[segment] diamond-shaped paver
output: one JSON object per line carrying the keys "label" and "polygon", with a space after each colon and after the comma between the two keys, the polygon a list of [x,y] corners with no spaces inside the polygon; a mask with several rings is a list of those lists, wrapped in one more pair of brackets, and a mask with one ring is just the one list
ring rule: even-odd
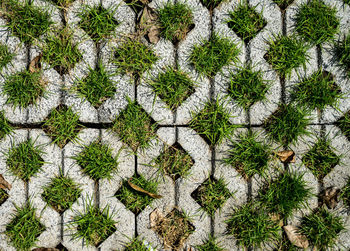
{"label": "diamond-shaped paver", "polygon": [[163,175],[169,175],[174,181],[181,177],[186,178],[189,173],[191,168],[194,164],[194,161],[190,155],[184,150],[180,144],[176,143],[174,145],[170,146],[155,159],[155,165]]}
{"label": "diamond-shaped paver", "polygon": [[5,191],[7,190],[1,189],[0,190],[0,206],[7,200],[9,196],[7,192]]}

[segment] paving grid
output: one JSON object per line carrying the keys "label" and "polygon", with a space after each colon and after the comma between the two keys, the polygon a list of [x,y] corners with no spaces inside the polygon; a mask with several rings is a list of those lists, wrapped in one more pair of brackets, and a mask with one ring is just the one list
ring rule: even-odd
{"label": "paving grid", "polygon": [[[235,68],[232,66],[226,67],[212,79],[200,77],[187,60],[192,47],[207,39],[214,31],[241,45],[241,65],[245,62],[256,62],[259,68],[265,72],[264,78],[269,79],[273,83],[267,95],[268,101],[254,104],[247,112],[237,107],[233,100],[228,105],[232,116],[231,123],[243,126],[237,131],[246,131],[248,127],[264,134],[261,123],[276,110],[279,102],[287,103],[289,99],[287,91],[298,79],[294,71],[290,80],[279,77],[272,68],[263,58],[267,48],[265,40],[275,33],[290,34],[293,29],[293,20],[297,7],[307,0],[295,0],[284,13],[272,0],[249,0],[249,5],[256,6],[259,13],[261,10],[268,25],[246,45],[224,22],[228,12],[237,6],[237,1],[233,0],[222,3],[211,12],[203,6],[199,0],[173,0],[185,3],[192,8],[195,27],[176,48],[170,41],[162,39],[155,45],[148,44],[160,58],[150,72],[143,75],[145,79],[159,73],[159,69],[168,65],[178,65],[200,84],[195,88],[195,92],[174,112],[166,108],[163,102],[143,80],[134,80],[127,76],[116,76],[114,80],[118,83],[118,92],[96,110],[88,101],[62,90],[61,86],[70,87],[74,82],[74,77],[82,77],[87,75],[87,66],[97,66],[98,60],[102,60],[109,70],[113,71],[113,66],[108,63],[111,52],[117,44],[113,42],[101,44],[96,48],[92,40],[84,39],[84,31],[77,26],[79,18],[76,14],[82,5],[96,6],[100,4],[104,7],[119,6],[114,16],[121,24],[114,32],[117,38],[122,32],[129,33],[135,31],[137,16],[122,0],[77,0],[67,9],[61,10],[42,0],[31,0],[32,4],[51,10],[51,18],[61,26],[68,24],[74,29],[74,39],[81,42],[79,48],[85,58],[70,73],[61,76],[53,69],[46,70],[44,74],[49,80],[48,88],[51,92],[47,97],[40,99],[38,106],[30,106],[26,109],[15,109],[9,104],[5,104],[7,98],[0,94],[0,108],[4,110],[6,118],[18,128],[13,136],[7,136],[0,141],[0,171],[13,186],[9,193],[9,198],[0,208],[0,232],[4,231],[7,223],[11,220],[8,215],[15,211],[14,203],[20,205],[31,198],[38,214],[42,212],[41,221],[46,227],[46,231],[40,235],[37,246],[54,247],[61,243],[69,250],[118,250],[134,236],[141,236],[156,246],[161,247],[162,243],[158,236],[149,228],[149,215],[156,207],[166,212],[177,206],[194,215],[192,222],[196,230],[185,242],[184,248],[201,244],[211,234],[218,236],[223,248],[230,250],[241,250],[233,238],[223,235],[226,228],[224,221],[233,208],[243,204],[256,196],[261,180],[255,175],[252,180],[247,182],[233,169],[220,161],[227,153],[230,143],[226,140],[220,145],[212,148],[193,130],[187,125],[191,118],[190,112],[202,108],[205,100],[212,99],[225,93],[225,83],[222,75]],[[82,150],[80,146],[71,142],[61,149],[57,145],[49,144],[51,140],[42,130],[40,122],[59,104],[70,106],[80,115],[80,120],[85,127],[79,134],[82,144],[86,145],[101,136],[102,142],[110,144],[115,155],[123,145],[118,136],[107,131],[117,114],[127,106],[125,95],[137,100],[159,125],[157,135],[161,140],[152,142],[151,147],[142,152],[138,151],[136,155],[130,155],[127,150],[123,150],[119,157],[120,163],[119,172],[111,181],[101,180],[96,182],[82,174],[80,167],[69,157],[74,156]],[[331,61],[326,47],[315,46],[307,52],[312,57],[307,68],[309,74],[321,67],[333,74],[343,93],[348,93],[345,99],[340,101],[339,111],[327,107],[322,113],[313,112],[314,118],[308,129],[321,137],[331,135],[332,145],[342,156],[341,163],[319,183],[312,174],[301,162],[300,156],[310,148],[310,144],[306,144],[300,140],[292,148],[297,154],[296,164],[280,164],[282,168],[307,173],[304,177],[316,193],[329,186],[343,187],[350,172],[350,158],[348,154],[350,143],[333,123],[350,109],[348,80],[343,77],[336,66]],[[191,170],[191,176],[186,179],[179,179],[174,183],[168,176],[160,185],[159,193],[164,199],[157,200],[136,216],[113,196],[121,185],[121,180],[132,176],[135,172],[151,178],[155,171],[144,165],[162,153],[165,144],[173,145],[176,141],[191,155],[195,163]],[[82,210],[83,199],[88,196],[93,197],[96,204],[101,207],[108,205],[118,212],[114,218],[118,223],[116,232],[96,248],[83,246],[81,241],[71,241],[65,225],[71,218],[76,210]],[[37,139],[36,144],[44,144],[45,158],[51,164],[44,164],[43,172],[26,183],[8,174],[4,154],[12,143],[18,144],[29,138]],[[48,183],[50,178],[59,172],[60,167],[76,181],[83,185],[83,194],[71,209],[60,215],[41,199],[42,186]],[[217,178],[224,177],[230,191],[235,193],[235,198],[230,198],[212,219],[206,214],[198,214],[200,206],[190,195],[210,174]],[[5,76],[12,72],[17,72],[27,67],[30,61],[40,53],[40,49],[33,46],[25,47],[7,31],[0,30],[0,41],[16,51],[13,67],[7,68],[1,73]],[[347,34],[350,26],[350,7],[343,4],[341,0],[324,0],[328,4],[336,6],[341,23],[340,34]],[[300,215],[307,213],[318,206],[317,197],[308,202],[310,208],[297,213],[290,219],[290,223],[297,223]],[[15,250],[8,241],[5,235],[0,233],[0,250]],[[339,244],[350,250],[350,234],[346,232],[339,237]],[[162,0],[154,0],[148,6],[160,9],[168,1]],[[342,213],[342,217],[347,220],[347,228],[350,224],[347,213]],[[308,138],[307,143],[315,142],[315,138]],[[263,250],[272,249],[268,244]],[[5,24],[4,20],[0,19],[1,26]],[[335,211],[342,207],[341,202]],[[4,82],[2,75],[0,81]]]}

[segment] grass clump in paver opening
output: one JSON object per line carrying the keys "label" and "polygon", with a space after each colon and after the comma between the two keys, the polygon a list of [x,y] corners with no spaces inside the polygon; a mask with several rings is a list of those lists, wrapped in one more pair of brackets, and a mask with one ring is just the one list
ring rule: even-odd
{"label": "grass clump in paver opening", "polygon": [[265,100],[266,98],[265,96],[268,90],[270,85],[269,85],[268,81],[264,80],[263,76],[261,71],[254,71],[252,66],[249,65],[244,68],[239,69],[237,72],[231,72],[229,78],[229,86],[227,91],[229,96],[237,102],[237,104],[245,109],[247,109],[257,102]]}
{"label": "grass clump in paver opening", "polygon": [[226,1],[224,0],[201,0],[201,3],[211,12],[222,2]]}
{"label": "grass clump in paver opening", "polygon": [[40,146],[35,146],[35,142],[33,142],[31,138],[27,141],[23,142],[16,146],[13,146],[6,155],[7,158],[6,163],[11,173],[15,175],[24,181],[29,181],[31,177],[35,175],[39,171],[40,171],[42,167],[45,163],[41,156],[44,154]]}
{"label": "grass clump in paver opening", "polygon": [[310,119],[309,117],[310,113],[305,108],[301,107],[291,104],[280,104],[278,108],[269,118],[265,120],[263,125],[268,135],[274,140],[285,146],[286,146],[297,141],[298,137],[308,135],[310,134],[306,128],[309,123]]}
{"label": "grass clump in paver opening", "polygon": [[343,0],[343,2],[349,5],[350,5],[350,0]]}
{"label": "grass clump in paver opening", "polygon": [[241,1],[234,11],[229,12],[229,19],[225,21],[227,22],[229,28],[233,30],[246,44],[252,39],[265,27],[267,23],[264,19],[261,13],[256,13],[256,6],[250,6],[247,1]]}
{"label": "grass clump in paver opening", "polygon": [[114,19],[114,15],[117,9],[105,9],[100,5],[97,7],[92,7],[85,5],[81,13],[78,14],[81,19],[80,23],[79,21],[79,26],[91,37],[94,42],[99,42],[103,39],[108,38],[118,25],[118,21]]}
{"label": "grass clump in paver opening", "polygon": [[158,60],[158,58],[151,49],[150,49],[145,45],[139,41],[129,39],[125,39],[121,44],[115,51],[113,63],[118,67],[117,71],[123,74],[127,74],[136,77],[140,77],[145,72],[151,69],[152,65]]}
{"label": "grass clump in paver opening", "polygon": [[234,63],[238,62],[238,56],[240,52],[238,45],[232,42],[227,38],[220,37],[220,36],[214,33],[209,39],[205,41],[201,44],[195,45],[189,57],[189,60],[199,74],[212,78],[221,70],[223,66]]}
{"label": "grass clump in paver opening", "polygon": [[323,179],[340,161],[340,157],[334,153],[335,149],[331,145],[331,143],[329,139],[320,138],[310,150],[303,156],[302,161],[305,166],[319,179]]}
{"label": "grass clump in paver opening", "polygon": [[13,127],[6,118],[2,109],[0,112],[0,139],[1,139],[5,136],[12,133],[14,128]]}
{"label": "grass clump in paver opening", "polygon": [[193,82],[188,75],[184,72],[171,67],[167,67],[164,72],[160,73],[155,80],[149,84],[154,88],[155,93],[164,101],[171,110],[176,110],[189,96],[193,94],[195,90]]}
{"label": "grass clump in paver opening", "polygon": [[207,141],[211,145],[220,144],[223,140],[225,138],[232,134],[232,133],[235,128],[235,126],[231,124],[229,120],[231,116],[221,100],[217,99],[213,101],[208,101],[200,112],[196,114],[192,112],[192,119],[188,125],[193,129]]}
{"label": "grass clump in paver opening", "polygon": [[208,213],[210,217],[214,217],[216,211],[222,207],[229,197],[234,196],[227,188],[225,182],[223,178],[217,180],[210,177],[205,181],[190,195],[194,198],[197,203],[201,205],[201,209]]}
{"label": "grass clump in paver opening", "polygon": [[137,215],[144,209],[151,204],[154,198],[145,193],[136,190],[129,185],[129,182],[137,186],[150,193],[157,194],[158,181],[152,180],[148,180],[141,175],[135,175],[129,180],[124,180],[121,187],[117,192],[115,196],[132,212]]}
{"label": "grass clump in paver opening", "polygon": [[0,2],[2,9],[1,13],[7,22],[7,25],[14,34],[16,36],[24,43],[31,43],[42,35],[47,32],[50,26],[50,25],[54,23],[50,20],[50,16],[48,12],[44,12],[39,8],[29,3],[29,1],[25,1],[25,3],[19,3],[18,1],[10,0],[3,0]]}
{"label": "grass clump in paver opening", "polygon": [[216,239],[213,235],[209,235],[208,239],[202,244],[195,247],[199,251],[224,251],[224,249],[220,247],[220,243],[218,243]]}
{"label": "grass clump in paver opening", "polygon": [[105,178],[109,179],[112,178],[112,174],[116,172],[118,168],[118,162],[117,157],[112,157],[112,150],[108,145],[102,144],[98,141],[95,141],[88,145],[83,147],[83,151],[76,156],[73,157],[82,168],[83,173],[87,174],[91,179],[97,180]]}
{"label": "grass clump in paver opening", "polygon": [[264,243],[273,242],[277,241],[280,237],[280,228],[276,222],[271,219],[270,215],[256,204],[248,203],[235,210],[228,220],[226,220],[227,226],[227,234],[234,236],[240,246],[245,247],[251,247],[256,248],[261,247]]}
{"label": "grass clump in paver opening", "polygon": [[194,232],[195,228],[192,224],[190,217],[183,212],[176,208],[175,208],[165,216],[157,220],[156,224],[152,228],[162,239],[164,243],[164,248],[168,249],[169,247],[173,250],[180,250],[183,244],[190,235]]}
{"label": "grass clump in paver opening", "polygon": [[336,41],[335,42],[332,49],[333,54],[335,58],[338,61],[338,65],[346,72],[349,77],[350,75],[350,35],[348,35]]}
{"label": "grass clump in paver opening", "polygon": [[328,250],[328,248],[332,248],[335,246],[337,238],[341,231],[345,230],[343,221],[342,221],[341,217],[335,215],[322,208],[303,218],[301,224],[299,231],[302,235],[303,233],[311,243],[314,246],[319,250]]}
{"label": "grass clump in paver opening", "polygon": [[6,226],[5,233],[8,237],[13,247],[14,247],[18,250],[28,250],[32,248],[38,240],[41,233],[45,231],[45,226],[40,223],[40,219],[36,218],[36,210],[29,201],[21,207],[15,205],[16,212],[12,214],[12,220]]}
{"label": "grass clump in paver opening", "polygon": [[7,200],[9,196],[7,192],[3,189],[1,187],[0,192],[0,206]]}
{"label": "grass clump in paver opening", "polygon": [[175,44],[183,39],[190,30],[193,25],[192,16],[192,12],[190,8],[186,4],[180,3],[176,3],[174,4],[169,2],[158,11],[158,18],[161,30],[160,35],[166,39],[171,41]]}
{"label": "grass clump in paver opening", "polygon": [[90,68],[88,76],[83,79],[79,79],[76,83],[75,87],[73,88],[78,94],[85,98],[97,109],[103,102],[109,98],[113,97],[116,92],[115,82],[109,78],[113,75],[108,73],[103,64],[100,61],[98,65],[95,69]]}
{"label": "grass clump in paver opening", "polygon": [[339,98],[342,98],[341,90],[335,82],[334,78],[331,73],[322,70],[318,70],[310,76],[304,78],[292,89],[291,94],[292,99],[300,105],[304,105],[309,108],[313,110],[314,109],[323,110],[327,105],[336,107]]}
{"label": "grass clump in paver opening", "polygon": [[273,0],[273,2],[274,2],[283,10],[284,10],[291,4],[296,0]]}
{"label": "grass clump in paver opening", "polygon": [[70,177],[64,175],[61,171],[60,174],[55,177],[51,179],[50,183],[43,188],[42,199],[49,205],[61,214],[72,206],[75,201],[81,196],[82,190],[78,184]]}
{"label": "grass clump in paver opening", "polygon": [[336,123],[339,128],[340,128],[342,133],[346,136],[349,141],[350,139],[350,111],[348,111],[348,112],[344,114],[344,116],[339,119]]}
{"label": "grass clump in paver opening", "polygon": [[236,141],[231,141],[230,148],[228,151],[229,155],[228,157],[224,159],[225,162],[233,167],[247,180],[256,174],[261,176],[265,176],[265,173],[268,168],[268,164],[271,158],[272,151],[269,145],[262,142],[257,139],[257,134],[250,131],[246,133],[241,133]]}
{"label": "grass clump in paver opening", "polygon": [[114,215],[110,212],[110,208],[107,206],[101,209],[94,205],[91,199],[88,199],[85,203],[83,212],[77,212],[70,223],[69,222],[68,228],[75,230],[72,236],[73,239],[78,240],[83,239],[86,245],[91,246],[96,246],[96,248],[100,244],[116,231],[116,226],[114,225],[118,223],[113,219]]}
{"label": "grass clump in paver opening", "polygon": [[299,210],[307,206],[307,200],[312,196],[311,189],[307,185],[303,178],[303,174],[285,172],[281,174],[276,178],[270,181],[266,181],[266,183],[263,188],[259,192],[258,196],[260,201],[266,208],[269,213],[279,215],[284,218],[292,215],[295,210]]}
{"label": "grass clump in paver opening", "polygon": [[136,237],[131,240],[129,244],[126,245],[124,251],[149,251],[150,249],[150,244],[146,245],[145,242]]}
{"label": "grass clump in paver opening", "polygon": [[343,201],[346,206],[350,208],[350,178],[348,178],[348,180],[346,184],[341,190],[340,197]]}
{"label": "grass clump in paver opening", "polygon": [[154,161],[155,165],[158,169],[162,175],[169,175],[173,180],[177,180],[180,177],[185,178],[189,176],[190,170],[194,163],[194,161],[191,157],[181,146],[181,145],[177,143],[173,145],[166,148]]}
{"label": "grass clump in paver opening", "polygon": [[306,64],[310,58],[307,54],[308,46],[301,40],[295,37],[294,35],[288,36],[278,34],[268,40],[267,43],[269,48],[267,52],[264,56],[265,60],[270,64],[279,75],[283,76],[290,77],[292,70],[298,67],[302,66],[306,69]]}
{"label": "grass clump in paver opening", "polygon": [[47,0],[50,2],[56,5],[61,8],[67,8],[70,4],[74,2],[76,0]]}
{"label": "grass clump in paver opening", "polygon": [[72,41],[73,37],[73,31],[70,30],[68,26],[64,28],[51,33],[46,38],[42,47],[43,54],[42,55],[42,59],[45,61],[60,74],[66,74],[80,61],[81,61],[83,57],[81,53],[78,48],[78,45]]}
{"label": "grass clump in paver opening", "polygon": [[36,72],[31,72],[26,70],[21,72],[16,73],[7,77],[3,86],[3,92],[7,97],[6,103],[10,103],[17,107],[25,108],[32,104],[36,104],[40,97],[44,96],[46,83],[42,78],[42,71]]}
{"label": "grass clump in paver opening", "polygon": [[7,46],[3,44],[0,44],[0,70],[1,70],[8,64],[9,64],[15,55],[15,54],[10,52]]}
{"label": "grass clump in paver opening", "polygon": [[124,143],[131,147],[131,148],[135,153],[139,147],[142,150],[146,148],[150,145],[150,140],[156,138],[156,134],[157,124],[152,119],[136,101],[131,101],[131,99],[127,97],[128,103],[126,108],[117,116],[112,129],[120,138]]}
{"label": "grass clump in paver opening", "polygon": [[331,40],[338,31],[340,22],[336,16],[337,11],[335,7],[331,7],[326,4],[321,0],[310,0],[300,6],[296,14],[295,19],[295,29],[302,38],[311,43],[318,44]]}
{"label": "grass clump in paver opening", "polygon": [[70,106],[69,108],[63,105],[61,105],[51,111],[50,115],[46,118],[42,127],[47,134],[51,137],[53,143],[57,144],[61,149],[70,141],[77,142],[78,139],[77,136],[82,126],[79,122],[79,116],[73,112],[72,108]]}

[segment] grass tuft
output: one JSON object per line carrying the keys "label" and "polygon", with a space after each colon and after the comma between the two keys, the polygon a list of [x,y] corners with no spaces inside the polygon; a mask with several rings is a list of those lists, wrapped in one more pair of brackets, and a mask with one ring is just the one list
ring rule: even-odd
{"label": "grass tuft", "polygon": [[0,207],[9,197],[8,193],[3,189],[1,187],[0,192]]}
{"label": "grass tuft", "polygon": [[350,208],[350,178],[348,178],[348,180],[346,184],[341,190],[340,197],[343,201],[346,206]]}
{"label": "grass tuft", "polygon": [[95,69],[90,68],[88,76],[83,79],[79,79],[73,89],[75,91],[83,97],[87,99],[95,108],[98,108],[103,102],[109,98],[113,97],[116,91],[115,83],[109,78],[114,74],[109,74],[106,70],[101,61]]}
{"label": "grass tuft", "polygon": [[164,101],[171,110],[175,111],[189,96],[193,94],[195,90],[194,85],[192,81],[188,75],[184,72],[171,67],[167,67],[164,72],[160,73],[154,81],[150,82],[150,84],[154,89],[155,93]]}
{"label": "grass tuft", "polygon": [[264,205],[269,213],[273,214],[277,214],[283,217],[288,217],[292,215],[295,210],[299,210],[307,206],[307,201],[312,195],[311,190],[303,179],[303,175],[295,173],[284,172],[275,179],[271,181],[267,181],[263,189],[259,190],[259,198],[260,202]]}
{"label": "grass tuft", "polygon": [[311,243],[313,245],[319,250],[326,250],[335,246],[337,237],[341,231],[345,230],[341,217],[336,216],[329,212],[325,209],[320,209],[310,215],[303,217],[300,228],[300,232],[306,236]]}
{"label": "grass tuft", "polygon": [[283,10],[284,10],[291,4],[296,0],[273,0],[273,2],[274,2]]}
{"label": "grass tuft", "polygon": [[199,251],[224,251],[224,249],[220,247],[220,243],[218,243],[216,239],[213,235],[209,235],[208,239],[201,245],[196,246],[196,249]]}
{"label": "grass tuft", "polygon": [[137,238],[133,238],[130,243],[126,245],[124,251],[149,251],[150,249],[150,245],[145,246],[144,241],[143,241],[136,237]]}
{"label": "grass tuft", "polygon": [[339,128],[340,128],[342,133],[346,136],[349,141],[350,139],[350,111],[348,111],[348,112],[344,114],[344,116],[339,119],[336,123]]}
{"label": "grass tuft", "polygon": [[280,143],[284,146],[289,146],[287,145],[297,142],[298,137],[308,135],[310,134],[306,128],[310,121],[309,117],[310,113],[304,108],[291,104],[280,104],[278,109],[267,119],[264,122],[264,127],[268,135],[274,140]]}
{"label": "grass tuft", "polygon": [[195,199],[197,203],[201,205],[201,209],[202,209],[210,215],[208,216],[214,217],[216,211],[222,207],[229,197],[234,196],[226,187],[225,181],[221,178],[217,180],[210,177],[205,181],[193,192],[191,196]]}
{"label": "grass tuft", "polygon": [[3,93],[7,95],[7,99],[6,103],[10,103],[17,107],[25,108],[32,104],[36,104],[40,97],[44,96],[46,89],[45,91],[46,82],[41,78],[42,73],[41,71],[37,72],[31,72],[26,70],[21,72],[16,73],[7,77],[3,86]]}
{"label": "grass tuft", "polygon": [[261,13],[256,13],[256,6],[250,6],[247,1],[241,1],[234,11],[229,12],[229,19],[225,21],[227,22],[229,28],[233,30],[246,44],[252,39],[265,27],[267,23],[264,19]]}
{"label": "grass tuft", "polygon": [[84,146],[83,151],[76,156],[72,157],[82,167],[82,171],[86,174],[92,179],[96,181],[97,180],[106,178],[111,179],[113,173],[117,172],[118,166],[118,160],[112,156],[112,150],[108,145],[102,144],[98,141],[95,141],[88,145]]}
{"label": "grass tuft", "polygon": [[245,67],[240,69],[236,72],[231,72],[229,77],[230,81],[228,89],[228,95],[237,102],[237,104],[247,110],[255,103],[261,101],[265,100],[266,98],[265,96],[270,86],[268,81],[264,80],[263,76],[261,71],[254,71],[252,65],[248,65]]}
{"label": "grass tuft", "polygon": [[267,41],[269,48],[267,52],[264,56],[265,60],[274,68],[279,75],[283,76],[290,77],[292,70],[298,67],[303,66],[304,70],[306,68],[306,64],[310,58],[307,54],[308,46],[305,45],[303,41],[297,38],[293,35],[289,36],[279,35],[275,35]]}
{"label": "grass tuft", "polygon": [[29,201],[21,207],[15,205],[16,211],[12,216],[12,220],[6,226],[5,234],[7,235],[11,242],[12,246],[18,250],[23,251],[31,249],[35,244],[38,240],[41,233],[45,231],[45,226],[41,224],[39,220],[36,216],[36,210]]}
{"label": "grass tuft", "polygon": [[79,16],[81,19],[79,26],[91,37],[94,42],[99,42],[103,39],[108,38],[118,25],[118,22],[113,17],[117,9],[118,8],[112,9],[104,9],[101,4],[97,7],[92,7],[85,5],[83,9],[79,14]]}
{"label": "grass tuft", "polygon": [[327,105],[336,107],[339,98],[343,96],[340,89],[335,82],[334,78],[331,73],[324,71],[321,69],[312,74],[310,77],[304,78],[297,84],[291,92],[291,98],[295,101],[300,105],[304,105],[312,110],[316,109],[323,110]]}
{"label": "grass tuft", "polygon": [[6,118],[4,114],[4,110],[0,111],[0,139],[4,138],[3,137],[12,133],[14,128],[13,127]]}
{"label": "grass tuft", "polygon": [[16,54],[11,53],[8,48],[5,44],[0,44],[0,70],[1,70],[8,64],[9,64],[15,55]]}
{"label": "grass tuft", "polygon": [[57,144],[61,149],[70,141],[77,142],[78,139],[77,136],[82,126],[79,122],[79,116],[74,113],[72,109],[62,105],[51,111],[50,115],[45,119],[43,126],[44,131],[51,137],[53,143]]}
{"label": "grass tuft", "polygon": [[265,176],[265,173],[268,168],[268,164],[271,157],[272,151],[269,145],[257,140],[257,133],[249,132],[240,134],[237,141],[231,141],[231,149],[228,150],[229,156],[223,160],[233,167],[247,180],[256,174],[261,176]]}
{"label": "grass tuft", "polygon": [[152,119],[136,101],[131,101],[131,99],[127,97],[128,103],[126,108],[118,114],[111,130],[118,134],[118,135],[123,142],[129,146],[135,153],[139,147],[142,150],[146,148],[150,145],[150,140],[156,138],[156,134],[157,124]]}
{"label": "grass tuft", "polygon": [[335,7],[331,7],[326,4],[321,0],[310,0],[300,6],[299,7],[295,17],[295,29],[299,34],[302,38],[311,43],[318,44],[331,40],[338,31],[340,23],[336,15],[337,11]]}
{"label": "grass tuft", "polygon": [[257,205],[252,203],[248,203],[236,209],[230,217],[226,222],[228,224],[227,229],[227,233],[234,236],[240,246],[245,247],[250,247],[257,248],[261,247],[264,243],[276,241],[280,238],[280,227],[270,217],[266,212]]}
{"label": "grass tuft", "polygon": [[25,3],[20,3],[14,0],[1,0],[1,12],[2,16],[6,19],[8,28],[23,42],[26,43],[31,43],[36,40],[42,35],[48,32],[50,25],[54,23],[50,20],[50,16],[48,12],[44,12],[39,8],[29,3],[29,1],[25,1]]}
{"label": "grass tuft", "polygon": [[220,144],[223,140],[225,138],[232,134],[235,128],[235,126],[230,123],[229,120],[231,116],[225,107],[222,101],[215,99],[217,100],[207,102],[204,107],[198,114],[192,113],[192,119],[188,125],[193,129],[207,141],[211,145]]}
{"label": "grass tuft", "polygon": [[6,163],[11,173],[15,175],[24,181],[29,181],[31,177],[35,175],[39,171],[40,171],[42,167],[45,163],[41,156],[45,153],[42,151],[41,147],[34,145],[35,141],[34,143],[31,138],[29,140],[21,143],[15,147],[12,147],[6,155],[7,158]]}
{"label": "grass tuft", "polygon": [[[118,199],[132,212],[137,215],[144,209],[151,204],[154,199],[150,196],[144,193],[139,192],[134,189],[129,185],[127,180],[124,180],[121,187],[114,196]],[[133,184],[153,194],[157,194],[158,181],[152,180],[147,180],[141,175],[134,175],[130,181]]]}
{"label": "grass tuft", "polygon": [[238,56],[240,52],[238,45],[232,42],[227,38],[223,38],[218,35],[214,33],[209,39],[200,44],[195,45],[190,55],[189,60],[197,71],[202,75],[212,78],[221,70],[223,66],[234,63],[238,62]]}
{"label": "grass tuft", "polygon": [[61,214],[72,206],[75,201],[81,196],[82,190],[78,184],[71,178],[64,175],[61,171],[60,175],[59,175],[51,179],[51,182],[46,186],[43,189],[42,197],[45,202]]}
{"label": "grass tuft", "polygon": [[344,37],[339,39],[340,40],[335,41],[332,50],[332,52],[335,58],[338,62],[338,66],[341,68],[350,76],[350,35],[345,36],[344,34]]}
{"label": "grass tuft", "polygon": [[335,149],[331,145],[330,140],[326,139],[320,138],[310,150],[303,156],[302,161],[305,166],[319,179],[323,179],[340,161],[340,158],[334,153]]}

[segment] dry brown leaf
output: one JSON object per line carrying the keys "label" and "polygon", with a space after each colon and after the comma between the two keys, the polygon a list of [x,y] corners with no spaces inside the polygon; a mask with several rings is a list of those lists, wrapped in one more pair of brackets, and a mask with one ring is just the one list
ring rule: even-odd
{"label": "dry brown leaf", "polygon": [[338,195],[340,191],[340,189],[336,187],[329,187],[322,193],[321,197],[323,201],[324,201],[326,205],[329,209],[333,209],[337,206],[338,202]]}
{"label": "dry brown leaf", "polygon": [[281,216],[282,215],[280,215],[276,213],[271,213],[273,214],[270,214],[271,221],[272,220],[279,223],[277,224],[281,227],[284,225],[283,220]]}
{"label": "dry brown leaf", "polygon": [[148,34],[148,38],[151,43],[156,44],[160,39],[160,29],[158,27],[154,26],[152,26],[149,30]]}
{"label": "dry brown leaf", "polygon": [[282,151],[276,152],[276,155],[279,157],[280,161],[287,163],[295,163],[296,157],[294,151],[290,150],[286,150]]}
{"label": "dry brown leaf", "polygon": [[160,195],[149,192],[136,185],[132,183],[131,184],[131,180],[133,178],[131,178],[127,180],[129,181],[128,182],[129,186],[135,190],[146,194],[153,198],[158,199],[158,198],[162,198],[162,196]]}
{"label": "dry brown leaf", "polygon": [[304,249],[308,248],[309,244],[309,243],[305,235],[298,233],[298,228],[295,226],[291,225],[287,225],[283,227],[283,228],[289,240],[292,244],[296,246]]}
{"label": "dry brown leaf", "polygon": [[9,191],[12,187],[12,185],[5,180],[2,174],[0,174],[0,188],[5,189],[9,189]]}
{"label": "dry brown leaf", "polygon": [[160,30],[159,26],[157,22],[157,16],[155,11],[151,8],[147,6],[145,6],[142,12],[142,13],[139,24],[139,30],[140,30],[142,34],[146,35],[147,34],[149,41],[154,44],[158,42],[160,38]]}
{"label": "dry brown leaf", "polygon": [[153,210],[149,217],[150,219],[150,227],[153,228],[157,226],[159,222],[163,220],[164,218],[164,216],[160,209],[157,208]]}
{"label": "dry brown leaf", "polygon": [[140,0],[141,3],[145,5],[149,3],[149,1],[147,0]]}
{"label": "dry brown leaf", "polygon": [[55,248],[49,248],[39,247],[41,248],[36,248],[31,251],[59,251],[59,249]]}
{"label": "dry brown leaf", "polygon": [[41,66],[40,61],[42,57],[42,53],[41,53],[37,56],[30,62],[29,67],[29,71],[32,73],[40,70],[41,68]]}

